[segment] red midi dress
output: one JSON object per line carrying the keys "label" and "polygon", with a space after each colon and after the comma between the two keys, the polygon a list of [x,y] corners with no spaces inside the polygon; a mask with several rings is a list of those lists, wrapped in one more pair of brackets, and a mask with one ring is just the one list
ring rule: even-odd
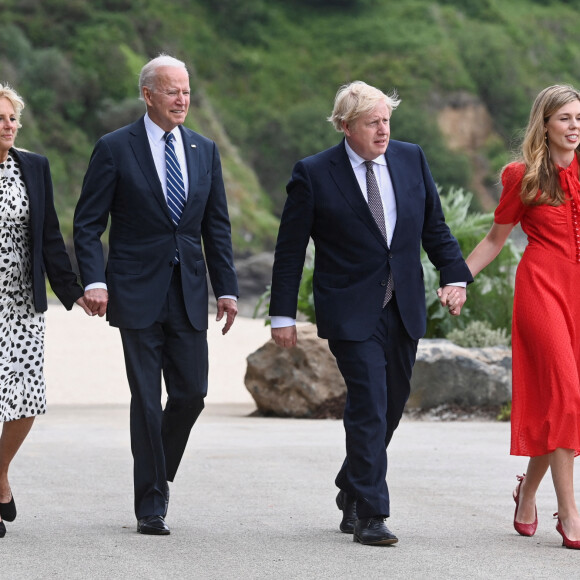
{"label": "red midi dress", "polygon": [[512,379],[511,454],[532,457],[547,454],[558,448],[574,449],[576,455],[580,454],[580,188],[578,160],[576,156],[568,168],[559,170],[560,184],[566,196],[566,202],[557,207],[545,205],[525,206],[520,197],[524,167],[523,163],[511,163],[502,174],[503,191],[493,220],[499,224],[520,224],[529,241],[517,269],[516,278],[512,330]]}

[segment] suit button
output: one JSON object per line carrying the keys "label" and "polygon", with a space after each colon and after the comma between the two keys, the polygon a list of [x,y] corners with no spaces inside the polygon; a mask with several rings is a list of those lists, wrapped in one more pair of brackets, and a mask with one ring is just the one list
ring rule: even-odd
{"label": "suit button", "polygon": [[388,258],[391,259],[393,258],[393,254],[390,252],[389,251]]}
{"label": "suit button", "polygon": [[382,280],[380,283],[380,284],[382,287],[386,287],[387,283],[385,280]]}

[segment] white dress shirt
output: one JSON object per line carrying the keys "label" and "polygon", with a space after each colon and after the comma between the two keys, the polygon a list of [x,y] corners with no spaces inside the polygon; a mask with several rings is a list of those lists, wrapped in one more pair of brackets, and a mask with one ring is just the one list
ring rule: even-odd
{"label": "white dress shirt", "polygon": [[[146,113],[144,119],[145,126],[154,162],[163,190],[166,200],[167,198],[166,168],[165,149],[166,142],[164,138],[165,131],[155,124]],[[174,137],[174,148],[180,166],[184,184],[186,199],[187,199],[189,186],[187,164],[184,151],[184,147],[180,129],[178,125],[171,132]]]}

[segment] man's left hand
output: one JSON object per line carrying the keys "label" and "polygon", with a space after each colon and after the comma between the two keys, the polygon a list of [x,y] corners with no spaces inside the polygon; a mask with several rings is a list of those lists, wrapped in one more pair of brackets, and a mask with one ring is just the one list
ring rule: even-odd
{"label": "man's left hand", "polygon": [[458,286],[450,286],[448,285],[438,289],[437,292],[441,305],[441,306],[448,307],[450,315],[459,316],[463,305],[466,301],[466,288]]}
{"label": "man's left hand", "polygon": [[222,330],[222,334],[225,335],[233,325],[236,316],[238,311],[237,305],[237,301],[233,299],[229,298],[220,298],[217,302],[217,312],[216,321],[221,321],[225,312],[226,316],[226,323]]}

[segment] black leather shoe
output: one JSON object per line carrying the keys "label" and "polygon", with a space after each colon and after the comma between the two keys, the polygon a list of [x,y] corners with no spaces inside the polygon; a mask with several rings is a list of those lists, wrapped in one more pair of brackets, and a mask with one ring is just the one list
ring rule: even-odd
{"label": "black leather shoe", "polygon": [[152,535],[170,535],[170,530],[165,522],[163,517],[158,515],[153,515],[138,519],[137,530],[140,534]]}
{"label": "black leather shoe", "polygon": [[336,503],[339,510],[343,511],[343,518],[339,526],[341,532],[352,534],[354,531],[355,523],[357,519],[356,508],[356,498],[349,496],[344,490],[340,490],[336,498]]}
{"label": "black leather shoe", "polygon": [[0,538],[2,538],[4,537],[6,533],[6,529],[5,525],[3,521],[0,521]]}
{"label": "black leather shoe", "polygon": [[10,522],[14,521],[16,517],[17,513],[13,495],[12,494],[11,500],[7,503],[0,503],[0,517],[4,520]]}
{"label": "black leather shoe", "polygon": [[353,541],[368,545],[389,545],[398,542],[398,538],[387,528],[383,517],[370,517],[372,518],[357,519],[355,525],[354,530]]}

